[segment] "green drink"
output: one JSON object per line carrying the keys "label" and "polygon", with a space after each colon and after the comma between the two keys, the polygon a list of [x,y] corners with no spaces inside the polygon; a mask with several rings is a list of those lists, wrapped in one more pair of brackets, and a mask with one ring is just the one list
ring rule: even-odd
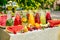
{"label": "green drink", "polygon": [[6,26],[12,26],[13,24],[13,20],[11,16],[11,11],[8,11],[7,17]]}

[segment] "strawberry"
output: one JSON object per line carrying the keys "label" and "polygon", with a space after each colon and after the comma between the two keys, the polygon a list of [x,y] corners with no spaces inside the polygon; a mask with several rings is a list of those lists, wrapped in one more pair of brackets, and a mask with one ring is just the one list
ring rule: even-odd
{"label": "strawberry", "polygon": [[14,25],[21,25],[22,24],[21,17],[22,16],[16,15],[14,22]]}

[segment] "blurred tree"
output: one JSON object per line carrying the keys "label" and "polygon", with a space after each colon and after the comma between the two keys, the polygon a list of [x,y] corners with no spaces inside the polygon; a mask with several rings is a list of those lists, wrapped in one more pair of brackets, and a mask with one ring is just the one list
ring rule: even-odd
{"label": "blurred tree", "polygon": [[15,0],[18,4],[20,7],[20,8],[27,9],[35,9],[44,8],[42,9],[47,8],[48,8],[52,7],[55,0]]}
{"label": "blurred tree", "polygon": [[0,0],[0,4],[1,6],[6,4],[7,2],[7,0]]}

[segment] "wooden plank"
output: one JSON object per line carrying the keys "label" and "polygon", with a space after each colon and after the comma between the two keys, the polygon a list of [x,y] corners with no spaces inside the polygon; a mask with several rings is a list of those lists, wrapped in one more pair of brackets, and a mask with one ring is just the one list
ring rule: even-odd
{"label": "wooden plank", "polygon": [[8,33],[4,31],[0,28],[0,40],[10,40],[10,37]]}

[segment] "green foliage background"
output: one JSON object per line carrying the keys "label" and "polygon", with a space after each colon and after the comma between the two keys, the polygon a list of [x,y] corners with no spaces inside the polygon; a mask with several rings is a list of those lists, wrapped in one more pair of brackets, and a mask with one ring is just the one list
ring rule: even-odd
{"label": "green foliage background", "polygon": [[[48,9],[50,8],[48,6],[52,7],[55,0],[10,0],[12,1],[16,1],[18,4],[20,8],[27,9],[35,9],[44,8],[42,9],[48,8]],[[0,5],[4,5],[3,4],[5,5],[9,0],[0,0]]]}
{"label": "green foliage background", "polygon": [[5,5],[7,2],[7,0],[0,0],[0,6]]}
{"label": "green foliage background", "polygon": [[18,4],[20,7],[20,8],[27,9],[35,9],[44,8],[42,9],[47,8],[49,9],[48,5],[49,6],[52,7],[55,0],[16,0]]}

